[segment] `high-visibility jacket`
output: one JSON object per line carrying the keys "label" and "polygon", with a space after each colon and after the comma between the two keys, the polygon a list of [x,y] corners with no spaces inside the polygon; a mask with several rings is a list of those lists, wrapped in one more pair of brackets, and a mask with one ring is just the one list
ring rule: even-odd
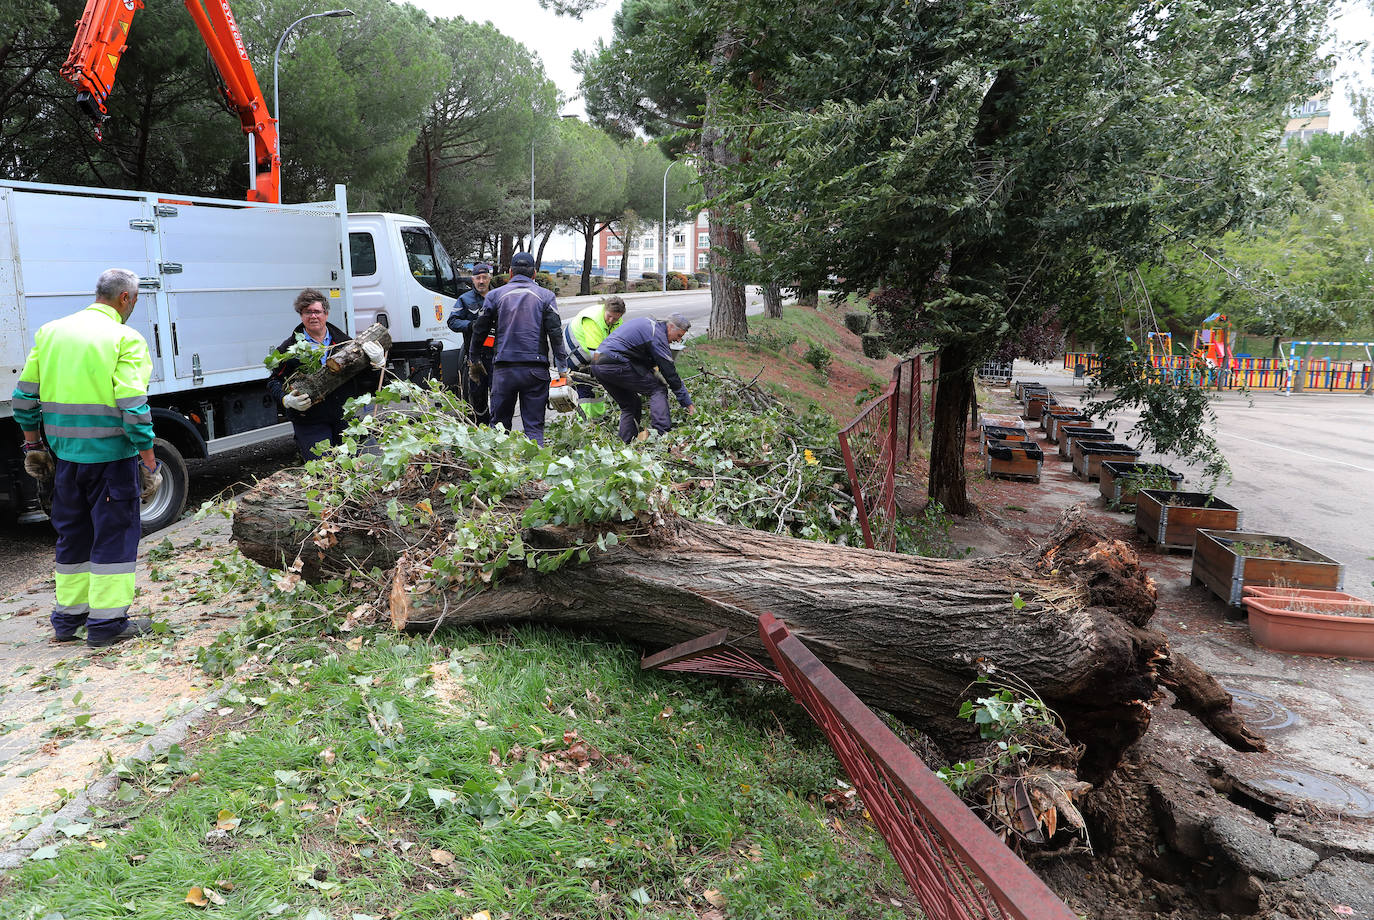
{"label": "high-visibility jacket", "polygon": [[21,373],[12,398],[13,414],[23,431],[37,431],[42,426],[54,454],[60,459],[80,463],[98,463],[125,459],[153,446],[154,433],[146,394],[153,367],[147,345],[141,336],[123,323],[114,307],[97,302],[78,312],[44,324],[36,333],[34,346]]}

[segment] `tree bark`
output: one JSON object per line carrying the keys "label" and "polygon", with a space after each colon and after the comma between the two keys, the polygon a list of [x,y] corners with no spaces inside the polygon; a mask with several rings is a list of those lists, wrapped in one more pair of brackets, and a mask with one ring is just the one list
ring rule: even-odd
{"label": "tree bark", "polygon": [[[743,253],[743,237],[727,208],[711,208],[709,233],[711,248],[709,262],[712,307],[707,335],[711,339],[742,340],[749,334],[744,284],[731,274],[729,255]],[[701,145],[704,168],[701,173],[702,185],[708,199],[715,198],[725,191],[722,170],[738,163],[739,158],[724,130],[720,127],[719,104],[714,96],[708,96],[701,133]],[[712,53],[713,64],[722,64],[735,55],[735,36],[727,29],[718,38]]]}
{"label": "tree bark", "polygon": [[928,495],[941,503],[947,513],[964,516],[974,512],[974,505],[968,500],[964,458],[967,432],[965,411],[974,393],[973,370],[966,347],[960,345],[947,345],[939,350],[939,373],[931,411],[933,424],[930,442]]}
{"label": "tree bark", "polygon": [[[611,634],[656,650],[726,627],[757,655],[757,614],[767,610],[777,615],[867,703],[903,715],[948,747],[964,751],[974,740],[972,725],[956,716],[981,670],[1033,688],[1063,719],[1069,738],[1084,746],[1079,777],[1097,783],[1114,769],[1124,751],[1145,732],[1160,685],[1178,673],[1180,706],[1194,701],[1209,722],[1237,744],[1255,740],[1236,734],[1226,692],[1198,668],[1174,667],[1165,637],[1144,627],[1154,610],[1155,588],[1128,545],[1109,540],[1071,514],[1043,552],[953,562],[808,542],[753,530],[673,519],[649,532],[634,524],[619,528],[623,542],[583,563],[542,575],[526,569],[506,569],[495,586],[478,591],[426,581],[423,562],[410,554],[420,537],[345,523],[367,515],[336,516],[324,540],[317,536],[294,472],[283,471],[241,496],[232,527],[243,554],[273,568],[297,560],[303,577],[314,578],[375,566],[392,570],[391,621],[400,630],[532,620]],[[526,545],[556,549],[594,539],[597,534],[544,526],[525,533]]]}
{"label": "tree bark", "polygon": [[764,285],[763,290],[765,306],[765,315],[769,318],[777,319],[781,318],[783,309],[781,286],[775,282]]}
{"label": "tree bark", "polygon": [[590,279],[593,256],[593,248],[596,220],[590,219],[585,219],[582,228],[584,239],[584,253],[582,270],[579,289],[579,296],[587,296],[591,294],[591,283]]}
{"label": "tree bark", "polygon": [[298,371],[287,381],[288,391],[309,396],[313,404],[317,404],[326,396],[345,382],[370,368],[370,361],[362,349],[363,343],[376,342],[386,351],[390,351],[392,339],[388,329],[379,323],[375,323],[355,338],[330,351],[325,365],[309,373]]}
{"label": "tree bark", "polygon": [[797,305],[806,307],[817,308],[819,303],[819,289],[811,287],[801,287],[798,292]]}

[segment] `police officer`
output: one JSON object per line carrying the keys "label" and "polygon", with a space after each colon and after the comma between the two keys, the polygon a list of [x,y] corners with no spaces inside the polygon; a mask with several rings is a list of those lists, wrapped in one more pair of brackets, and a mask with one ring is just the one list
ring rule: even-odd
{"label": "police officer", "polygon": [[[492,364],[490,409],[492,421],[511,429],[516,402],[518,398],[523,429],[528,437],[542,445],[545,413],[549,397],[549,356],[551,350],[560,375],[567,374],[567,360],[554,293],[534,283],[535,262],[531,254],[522,252],[511,257],[511,280],[485,298],[483,311],[471,328],[479,351],[490,333],[495,340]],[[469,366],[481,356],[469,355]]]}
{"label": "police officer", "polygon": [[[670,386],[688,415],[695,414],[695,407],[676,369],[673,352],[690,328],[690,322],[682,313],[673,313],[666,322],[640,317],[623,322],[600,345],[594,358],[592,373],[620,408],[619,434],[624,443],[631,443],[640,432],[643,407],[642,396],[648,396],[651,425],[661,434],[672,428],[668,402],[668,390]],[[656,368],[662,376],[662,381],[653,373]]]}
{"label": "police officer", "polygon": [[[481,314],[486,296],[490,288],[492,269],[490,263],[480,262],[473,266],[472,275],[473,289],[466,291],[458,298],[453,311],[447,320],[448,328],[464,336],[464,344],[460,356],[460,393],[473,411],[475,421],[479,424],[490,424],[489,400],[492,366],[490,352],[474,347],[472,325]],[[469,374],[466,370],[474,353],[483,355]]]}
{"label": "police officer", "polygon": [[[140,502],[154,496],[162,482],[153,448],[154,434],[146,393],[153,366],[145,340],[125,324],[138,301],[138,276],[126,269],[109,269],[98,278],[94,303],[80,311],[42,325],[12,396],[12,409],[24,435],[25,469],[38,480],[53,480],[50,518],[56,531],[56,602],[50,620],[58,643],[78,640],[77,629],[85,625],[87,647],[101,648],[151,632],[151,619],[127,617],[134,599],[137,549],[141,533]],[[40,427],[46,434],[51,454],[40,439]]]}

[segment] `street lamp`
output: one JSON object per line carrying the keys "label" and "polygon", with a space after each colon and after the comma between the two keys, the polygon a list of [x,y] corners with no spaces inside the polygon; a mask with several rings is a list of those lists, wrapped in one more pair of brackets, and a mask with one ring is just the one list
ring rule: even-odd
{"label": "street lamp", "polygon": [[679,162],[675,160],[670,162],[665,170],[663,178],[663,196],[662,201],[663,205],[662,218],[663,258],[661,267],[662,271],[662,292],[667,293],[668,235],[668,228],[666,218],[666,182],[671,168]]}
{"label": "street lamp", "polygon": [[[329,17],[334,18],[351,17],[356,14],[350,9],[337,9],[319,13],[310,14],[299,19],[289,25],[283,32],[276,46],[273,59],[273,115],[277,123],[276,146],[275,153],[278,159],[279,169],[281,160],[281,125],[279,99],[279,57],[282,46],[287,36],[295,27],[308,20],[315,18]],[[281,202],[281,183],[279,180],[278,191],[278,198]]]}

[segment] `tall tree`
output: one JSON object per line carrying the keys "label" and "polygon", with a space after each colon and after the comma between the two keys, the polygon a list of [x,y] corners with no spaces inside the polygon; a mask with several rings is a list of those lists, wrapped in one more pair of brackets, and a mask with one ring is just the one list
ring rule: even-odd
{"label": "tall tree", "polygon": [[558,124],[559,142],[559,155],[566,163],[564,183],[560,193],[575,204],[575,210],[566,218],[566,224],[584,238],[584,252],[579,293],[586,296],[591,293],[590,277],[595,236],[623,214],[626,204],[626,185],[629,169],[627,153],[610,135],[596,127],[579,120],[560,120]]}
{"label": "tall tree", "polygon": [[[1069,328],[1124,342],[1118,309],[1103,310],[1104,264],[1140,264],[1171,240],[1206,239],[1249,223],[1281,189],[1278,142],[1285,107],[1312,89],[1330,0],[1298,0],[1280,7],[1258,0],[1210,0],[1181,6],[1134,0],[1093,2],[969,0],[904,5],[858,0],[802,8],[773,0],[720,4],[720,8],[747,10],[732,57],[717,54],[705,82],[716,100],[728,100],[737,149],[749,142],[724,199],[748,210],[749,227],[765,252],[808,287],[829,283],[849,293],[884,284],[892,293],[882,306],[897,345],[932,343],[940,348],[941,375],[934,415],[929,493],[954,514],[970,512],[962,455],[975,365],[1057,305]],[[1146,399],[1144,437],[1173,446],[1197,446],[1168,432],[1205,423],[1206,402]]]}

